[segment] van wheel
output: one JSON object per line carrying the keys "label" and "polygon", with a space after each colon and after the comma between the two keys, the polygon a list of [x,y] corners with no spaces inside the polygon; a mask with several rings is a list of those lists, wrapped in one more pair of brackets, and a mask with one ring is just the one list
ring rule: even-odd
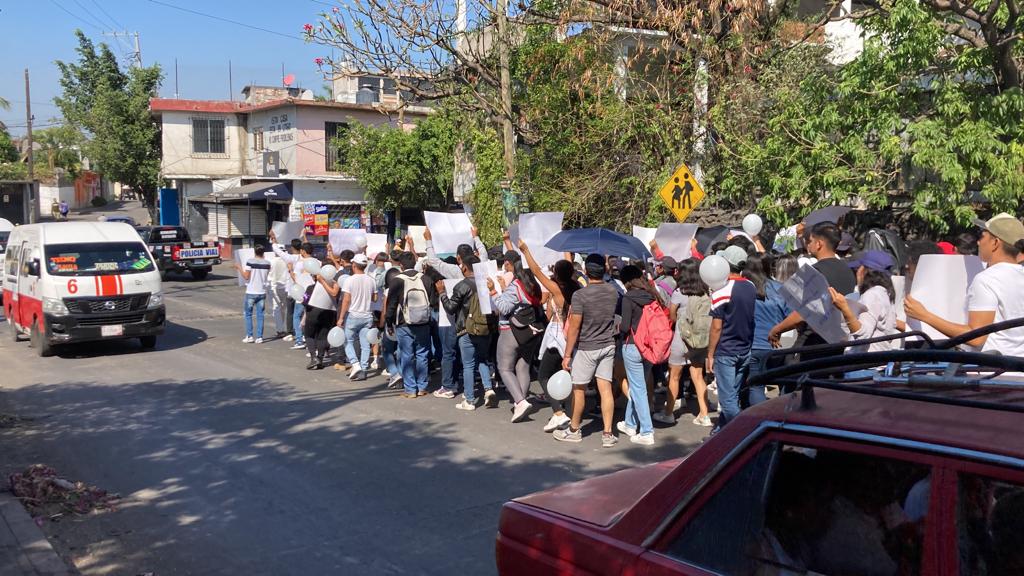
{"label": "van wheel", "polygon": [[151,350],[156,347],[157,337],[152,335],[150,336],[146,336],[140,337],[140,343],[143,350]]}
{"label": "van wheel", "polygon": [[204,269],[193,269],[190,271],[192,276],[195,280],[203,280],[207,277],[210,272],[210,269],[202,268]]}
{"label": "van wheel", "polygon": [[38,322],[35,322],[31,330],[30,336],[31,346],[36,349],[39,356],[42,357],[48,357],[52,356],[54,352],[53,347],[43,336],[40,332]]}

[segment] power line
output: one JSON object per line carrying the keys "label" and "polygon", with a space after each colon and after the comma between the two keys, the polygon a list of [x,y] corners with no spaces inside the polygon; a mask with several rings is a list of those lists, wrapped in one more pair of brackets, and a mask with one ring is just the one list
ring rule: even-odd
{"label": "power line", "polygon": [[238,21],[206,13],[175,5],[158,0],[148,0],[152,3],[200,16],[228,23],[247,28],[291,39],[295,40],[304,41],[302,37],[287,34],[277,31],[248,24]]}
{"label": "power line", "polygon": [[78,0],[71,0],[80,8],[90,17],[102,28],[106,25],[98,18],[86,7]]}
{"label": "power line", "polygon": [[94,5],[114,24],[116,29],[121,29],[125,28],[105,10],[101,4],[95,0],[91,0]]}
{"label": "power line", "polygon": [[87,21],[81,17],[74,13],[69,10],[57,2],[57,0],[51,0],[52,3],[66,13],[76,19],[87,25],[97,29],[102,30],[102,27],[97,26]]}

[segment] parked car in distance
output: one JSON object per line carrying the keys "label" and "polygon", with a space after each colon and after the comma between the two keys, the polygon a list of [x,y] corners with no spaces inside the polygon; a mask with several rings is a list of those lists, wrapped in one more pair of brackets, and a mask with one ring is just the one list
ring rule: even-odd
{"label": "parked car in distance", "polygon": [[124,223],[134,227],[138,225],[134,218],[129,216],[121,215],[106,215],[100,217],[99,221],[105,222]]}
{"label": "parked car in distance", "polygon": [[[749,409],[687,457],[596,477],[516,499],[502,507],[496,546],[496,563],[500,575],[760,576],[765,575],[1024,575],[1024,383],[1017,375],[1024,372],[1024,359],[935,348],[845,355],[786,366],[767,374],[764,381],[796,390]],[[882,369],[873,376],[852,375],[846,371],[873,365]],[[1016,319],[990,328],[1003,329],[1024,324]]]}
{"label": "parked car in distance", "polygon": [[156,261],[158,269],[164,277],[169,272],[188,272],[197,280],[204,280],[212,270],[213,266],[221,263],[219,243],[215,241],[209,242],[192,242],[187,228],[172,226],[136,227],[141,238],[148,246]]}

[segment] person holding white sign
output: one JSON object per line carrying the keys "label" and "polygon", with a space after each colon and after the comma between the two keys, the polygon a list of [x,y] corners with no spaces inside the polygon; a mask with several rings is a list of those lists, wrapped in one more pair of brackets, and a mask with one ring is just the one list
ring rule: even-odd
{"label": "person holding white sign", "polygon": [[[834,307],[841,312],[848,327],[852,338],[856,340],[864,340],[897,334],[895,303],[896,293],[890,276],[895,263],[892,256],[885,252],[877,250],[870,250],[858,254],[848,262],[850,268],[856,270],[859,298],[857,307],[833,288],[829,288]],[[850,348],[848,352],[879,352],[897,349],[901,346],[898,339]]]}
{"label": "person holding white sign", "polygon": [[[987,266],[985,270],[976,275],[969,287],[967,297],[968,319],[967,325],[951,322],[928,311],[919,301],[908,294],[904,303],[907,316],[928,324],[950,338],[996,323],[1024,317],[1024,267],[1016,263],[1020,252],[1016,244],[1024,239],[1024,224],[1010,214],[1002,213],[985,222],[979,220],[975,222],[982,230],[978,243],[978,255]],[[979,347],[985,352],[997,352],[1003,355],[1024,357],[1024,327],[1018,327],[973,339],[967,344]]]}

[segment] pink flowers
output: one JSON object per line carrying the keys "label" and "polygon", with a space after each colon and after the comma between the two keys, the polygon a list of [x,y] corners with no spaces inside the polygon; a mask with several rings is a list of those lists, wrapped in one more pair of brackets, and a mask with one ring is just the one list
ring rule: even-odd
{"label": "pink flowers", "polygon": [[303,27],[304,31],[308,34],[310,34],[313,32],[313,28],[312,24],[306,23]]}
{"label": "pink flowers", "polygon": [[338,14],[340,12],[338,7],[334,7],[333,6],[332,11],[334,14]]}
{"label": "pink flowers", "polygon": [[318,66],[322,66],[324,62],[323,58],[319,57],[318,57],[314,59],[315,64]]}

